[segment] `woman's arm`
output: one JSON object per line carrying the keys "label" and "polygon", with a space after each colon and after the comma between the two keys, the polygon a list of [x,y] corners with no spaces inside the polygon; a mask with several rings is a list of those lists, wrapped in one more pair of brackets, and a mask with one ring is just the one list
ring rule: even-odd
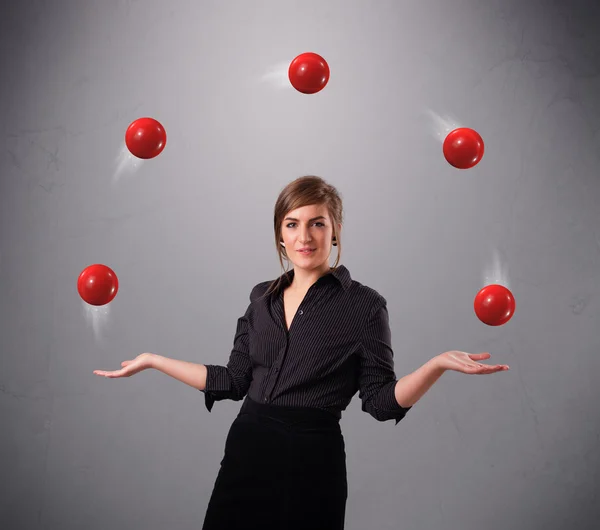
{"label": "woman's arm", "polygon": [[170,358],[155,354],[151,354],[150,363],[151,367],[188,385],[198,390],[202,391],[206,389],[207,369],[205,365]]}
{"label": "woman's arm", "polygon": [[407,408],[412,407],[433,385],[441,376],[446,371],[438,366],[435,356],[415,371],[399,379],[395,386],[395,397],[400,407]]}
{"label": "woman's arm", "polygon": [[148,369],[153,368],[162,372],[182,382],[199,390],[206,389],[207,369],[205,365],[188,362],[169,358],[156,354],[147,352],[139,355],[134,360],[128,360],[121,363],[122,368],[119,370],[111,371],[95,370],[94,374],[110,378],[118,378],[129,377],[142,371]]}
{"label": "woman's arm", "polygon": [[489,352],[474,354],[458,351],[448,351],[431,359],[414,372],[399,379],[395,386],[395,397],[400,407],[412,407],[432,386],[441,376],[445,371],[450,370],[468,374],[489,374],[509,370],[509,365],[488,365],[476,362],[482,360],[488,360],[491,356]]}

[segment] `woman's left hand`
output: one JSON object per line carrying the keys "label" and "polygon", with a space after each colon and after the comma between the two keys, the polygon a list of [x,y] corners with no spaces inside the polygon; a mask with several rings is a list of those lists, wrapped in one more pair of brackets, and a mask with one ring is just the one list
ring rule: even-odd
{"label": "woman's left hand", "polygon": [[476,354],[472,354],[459,351],[448,351],[436,357],[436,363],[441,369],[457,371],[462,373],[471,374],[489,374],[501,371],[505,371],[509,369],[509,365],[489,365],[476,362],[477,361],[488,359],[492,356],[487,352]]}

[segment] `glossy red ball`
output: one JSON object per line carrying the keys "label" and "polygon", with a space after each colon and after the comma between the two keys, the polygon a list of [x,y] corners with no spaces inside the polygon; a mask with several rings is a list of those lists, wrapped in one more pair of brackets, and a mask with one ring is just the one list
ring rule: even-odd
{"label": "glossy red ball", "polygon": [[166,143],[166,132],[162,124],[153,118],[143,117],[132,122],[128,127],[125,134],[125,138],[126,146],[133,155],[141,159],[150,159],[156,157],[164,150]]}
{"label": "glossy red ball", "polygon": [[491,284],[481,289],[474,298],[474,308],[476,315],[481,322],[490,326],[499,326],[508,322],[514,314],[516,305],[514,297],[510,290],[501,285],[495,284]]}
{"label": "glossy red ball", "polygon": [[80,274],[78,278],[77,285],[78,292],[81,298],[87,303],[94,306],[102,306],[111,302],[117,294],[119,286],[118,278],[113,270],[105,265],[99,264],[94,264],[85,268]]}
{"label": "glossy red ball", "polygon": [[330,76],[330,70],[328,65],[324,58],[315,53],[307,52],[296,57],[291,63],[288,70],[288,77],[293,87],[298,91],[305,94],[314,94],[322,90],[328,83]]}
{"label": "glossy red ball", "polygon": [[482,137],[475,130],[468,128],[457,128],[449,133],[446,137],[443,144],[443,154],[448,163],[459,169],[468,169],[473,167],[480,162],[484,154],[485,147]]}

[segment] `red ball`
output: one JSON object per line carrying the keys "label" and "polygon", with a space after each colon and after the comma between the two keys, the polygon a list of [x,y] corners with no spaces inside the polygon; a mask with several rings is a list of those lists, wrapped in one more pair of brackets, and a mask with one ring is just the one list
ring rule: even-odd
{"label": "red ball", "polygon": [[328,65],[324,58],[315,53],[308,52],[298,56],[291,62],[288,72],[289,79],[293,87],[300,92],[306,94],[314,94],[320,91],[327,85],[330,75],[330,70]]}
{"label": "red ball", "polygon": [[125,134],[125,140],[128,150],[135,156],[142,159],[150,159],[159,155],[163,150],[166,144],[166,132],[162,124],[153,118],[143,117],[132,122],[128,127]]}
{"label": "red ball", "polygon": [[475,130],[468,128],[457,128],[448,134],[443,144],[443,154],[449,164],[459,169],[468,169],[473,167],[481,161],[484,153],[484,143],[482,138]]}
{"label": "red ball", "polygon": [[512,317],[515,311],[515,300],[510,290],[501,285],[495,284],[491,284],[481,289],[474,298],[474,309],[476,314],[480,321],[490,326],[499,326],[508,322]]}
{"label": "red ball", "polygon": [[111,302],[115,297],[118,291],[118,279],[113,270],[106,266],[101,264],[95,264],[87,267],[80,273],[77,284],[77,288],[80,296],[87,303],[94,306],[102,306]]}

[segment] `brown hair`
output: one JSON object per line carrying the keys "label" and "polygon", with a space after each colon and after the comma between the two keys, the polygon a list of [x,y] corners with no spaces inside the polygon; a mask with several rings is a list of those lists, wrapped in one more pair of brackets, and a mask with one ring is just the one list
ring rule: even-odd
{"label": "brown hair", "polygon": [[[280,243],[282,239],[282,224],[286,214],[295,209],[310,205],[326,205],[333,225],[333,236],[336,240],[338,250],[336,260],[331,269],[336,269],[341,257],[342,245],[337,223],[343,223],[343,213],[342,200],[336,188],[317,176],[308,175],[298,178],[287,185],[280,193],[274,206],[274,235],[276,247],[283,274],[287,272],[284,268],[283,260],[289,261],[286,250]],[[281,281],[281,277],[271,283],[265,295],[276,289]]]}

